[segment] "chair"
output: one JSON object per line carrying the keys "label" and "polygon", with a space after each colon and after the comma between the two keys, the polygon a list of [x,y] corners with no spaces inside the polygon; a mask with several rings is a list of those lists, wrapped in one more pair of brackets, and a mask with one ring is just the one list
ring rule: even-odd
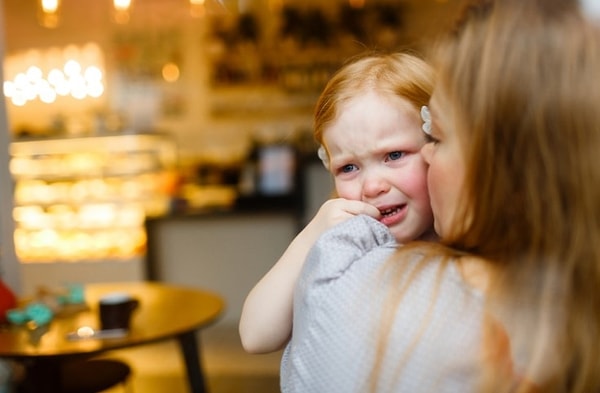
{"label": "chair", "polygon": [[124,391],[129,391],[127,383],[131,372],[131,367],[122,361],[111,359],[91,359],[87,360],[80,360],[68,362],[64,364],[61,370],[61,379],[62,383],[61,390],[62,393],[97,393],[113,387],[119,384],[123,385]]}

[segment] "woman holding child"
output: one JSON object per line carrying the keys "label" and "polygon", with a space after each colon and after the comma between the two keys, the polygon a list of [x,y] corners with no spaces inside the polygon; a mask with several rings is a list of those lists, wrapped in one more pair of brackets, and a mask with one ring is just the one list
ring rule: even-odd
{"label": "woman holding child", "polygon": [[326,231],[309,252],[294,292],[293,329],[282,363],[281,386],[284,392],[600,392],[600,357],[597,350],[600,331],[600,166],[597,157],[600,151],[600,29],[583,12],[578,0],[500,0],[482,1],[469,8],[456,30],[442,41],[432,56],[437,79],[428,108],[423,110],[424,130],[430,140],[420,152],[428,166],[428,186],[435,227],[441,242],[412,242],[398,248],[391,257],[387,250],[394,239],[388,228],[375,218],[359,214]]}

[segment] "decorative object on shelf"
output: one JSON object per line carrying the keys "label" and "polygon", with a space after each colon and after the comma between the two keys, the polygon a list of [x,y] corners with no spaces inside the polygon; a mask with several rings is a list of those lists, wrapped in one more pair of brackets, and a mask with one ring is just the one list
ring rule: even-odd
{"label": "decorative object on shelf", "polygon": [[112,53],[109,54],[115,61],[116,70],[120,76],[135,80],[153,80],[158,81],[162,80],[162,70],[165,65],[171,62],[181,64],[182,42],[182,31],[178,28],[166,28],[159,30],[129,29],[125,30],[116,30],[111,39]]}
{"label": "decorative object on shelf", "polygon": [[[210,19],[208,34],[212,70],[211,81],[213,86],[269,84],[277,85],[288,91],[319,91],[346,59],[370,49],[393,51],[407,46],[404,35],[405,2],[377,1],[351,1],[340,3],[336,6],[295,5],[289,4],[273,7],[268,16],[250,10],[234,15],[230,14]],[[274,18],[277,22],[266,23],[265,17]],[[277,26],[272,31],[268,29],[269,25]]]}

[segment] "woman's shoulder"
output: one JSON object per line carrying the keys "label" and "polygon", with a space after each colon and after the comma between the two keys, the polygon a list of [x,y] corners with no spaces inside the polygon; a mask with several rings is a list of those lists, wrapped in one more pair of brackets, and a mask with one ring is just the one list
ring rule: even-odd
{"label": "woman's shoulder", "polygon": [[472,256],[464,257],[455,263],[456,270],[467,285],[477,292],[484,293],[488,290],[493,272],[490,263],[480,258]]}
{"label": "woman's shoulder", "polygon": [[483,296],[488,289],[493,272],[492,265],[484,259],[469,255],[458,255],[443,245],[435,242],[415,241],[397,249],[385,267],[390,271],[396,271],[400,269],[407,271],[405,277],[421,277],[421,280],[429,281],[433,278],[459,286],[468,292],[472,292],[478,296]]}

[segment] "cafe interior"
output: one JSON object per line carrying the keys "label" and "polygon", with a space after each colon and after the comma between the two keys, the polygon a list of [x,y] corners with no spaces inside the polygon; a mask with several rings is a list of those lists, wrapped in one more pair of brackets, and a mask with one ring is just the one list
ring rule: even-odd
{"label": "cafe interior", "polygon": [[[447,27],[461,6],[458,0],[3,0],[3,80],[4,104],[0,136],[1,278],[19,298],[30,298],[73,285],[124,282],[151,282],[209,291],[223,299],[224,308],[216,319],[198,332],[203,344],[198,348],[210,392],[277,392],[280,354],[245,355],[236,332],[244,297],[275,261],[332,191],[331,178],[318,160],[312,134],[312,110],[321,89],[341,64],[366,51],[423,50],[439,31]],[[149,393],[196,391],[186,384],[184,364],[174,339],[104,352],[102,356],[119,359],[131,367],[130,391]],[[106,391],[124,391],[119,385]],[[179,312],[187,313],[184,301]]]}

